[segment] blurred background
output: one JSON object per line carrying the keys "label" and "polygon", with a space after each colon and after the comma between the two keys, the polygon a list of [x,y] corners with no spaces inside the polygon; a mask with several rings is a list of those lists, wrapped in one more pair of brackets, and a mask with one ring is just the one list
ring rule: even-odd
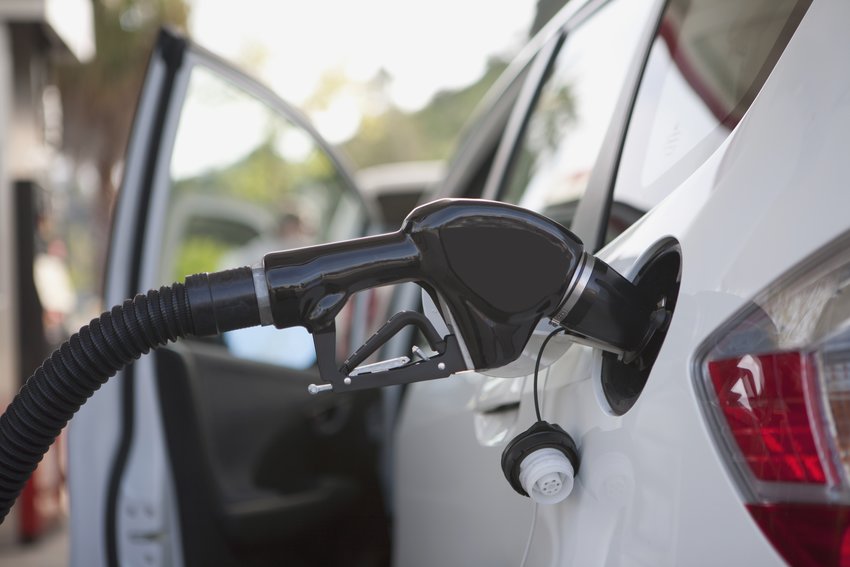
{"label": "blurred background", "polygon": [[[172,27],[256,77],[306,114],[322,135],[345,154],[367,190],[389,174],[435,183],[473,109],[515,53],[567,0],[516,0],[495,5],[487,0],[432,0],[428,2],[381,0],[322,0],[310,2],[257,0],[0,0],[0,325],[0,407],[4,407],[45,356],[66,337],[101,311],[100,295],[113,205],[121,180],[125,148],[149,53],[161,25]],[[25,553],[48,543],[62,557],[62,527],[66,512],[63,491],[63,442],[61,438],[40,466],[9,520],[0,527],[0,564],[25,564]],[[237,137],[239,124],[221,124]],[[45,564],[43,557],[29,564]]]}

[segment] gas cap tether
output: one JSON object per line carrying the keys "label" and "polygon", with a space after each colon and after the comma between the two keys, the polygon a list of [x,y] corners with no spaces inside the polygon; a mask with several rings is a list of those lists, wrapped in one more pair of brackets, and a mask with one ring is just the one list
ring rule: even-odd
{"label": "gas cap tether", "polygon": [[572,437],[556,424],[550,424],[542,419],[538,393],[538,377],[542,356],[546,346],[553,337],[565,329],[559,328],[550,333],[543,342],[538,353],[534,371],[533,392],[536,421],[531,427],[513,439],[504,449],[501,460],[502,469],[506,478],[517,493],[529,497],[538,504],[556,504],[567,498],[571,492],[580,463],[577,447]]}

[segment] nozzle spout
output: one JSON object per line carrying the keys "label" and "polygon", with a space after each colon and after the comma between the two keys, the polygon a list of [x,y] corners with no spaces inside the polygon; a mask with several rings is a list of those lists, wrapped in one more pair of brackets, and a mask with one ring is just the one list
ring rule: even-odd
{"label": "nozzle spout", "polygon": [[573,276],[564,299],[551,320],[553,324],[562,326],[569,334],[583,342],[627,358],[639,352],[648,341],[654,329],[653,313],[656,308],[640,291],[637,287],[604,262],[586,252],[579,268]]}

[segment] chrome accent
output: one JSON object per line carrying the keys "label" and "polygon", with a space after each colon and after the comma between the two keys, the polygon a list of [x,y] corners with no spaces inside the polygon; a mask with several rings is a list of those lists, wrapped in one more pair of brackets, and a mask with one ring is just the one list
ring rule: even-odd
{"label": "chrome accent", "polygon": [[424,361],[426,361],[430,359],[431,358],[427,355],[425,353],[421,348],[416,345],[413,345],[412,349],[412,353],[418,356]]}
{"label": "chrome accent", "polygon": [[406,356],[401,356],[370,364],[358,366],[350,372],[349,377],[354,377],[362,374],[371,373],[389,370],[403,366],[410,362],[410,358]]}
{"label": "chrome accent", "polygon": [[574,273],[563,299],[555,315],[551,317],[550,323],[554,326],[560,325],[577,303],[583,293],[592,274],[595,263],[594,257],[589,253],[585,251],[582,255],[580,262]]}
{"label": "chrome accent", "polygon": [[273,324],[273,317],[271,309],[269,292],[265,277],[264,269],[261,263],[252,267],[252,275],[258,306],[261,326],[268,326]]}

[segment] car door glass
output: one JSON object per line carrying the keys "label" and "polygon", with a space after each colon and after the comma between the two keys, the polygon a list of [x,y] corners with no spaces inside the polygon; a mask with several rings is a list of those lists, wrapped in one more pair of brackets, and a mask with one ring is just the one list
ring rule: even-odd
{"label": "car door glass", "polygon": [[671,0],[665,9],[639,88],[620,163],[606,240],[612,239],[665,197],[713,153],[740,121],[754,100],[810,4],[810,0],[747,0],[718,2],[713,0]]}
{"label": "car door glass", "polygon": [[644,1],[615,0],[606,4],[568,35],[531,114],[500,199],[546,213],[567,226],[571,224],[578,201],[584,193],[622,87],[644,23],[650,15],[652,3]]}
{"label": "car door glass", "polygon": [[[360,235],[366,219],[365,209],[340,174],[334,161],[306,130],[258,98],[205,67],[193,66],[176,135],[170,170],[170,192],[160,273],[163,281],[181,280],[188,274],[257,264],[267,252],[311,245]],[[223,340],[233,355],[302,370],[311,367],[316,360],[311,336],[301,327],[279,330],[268,326],[225,333]]]}

